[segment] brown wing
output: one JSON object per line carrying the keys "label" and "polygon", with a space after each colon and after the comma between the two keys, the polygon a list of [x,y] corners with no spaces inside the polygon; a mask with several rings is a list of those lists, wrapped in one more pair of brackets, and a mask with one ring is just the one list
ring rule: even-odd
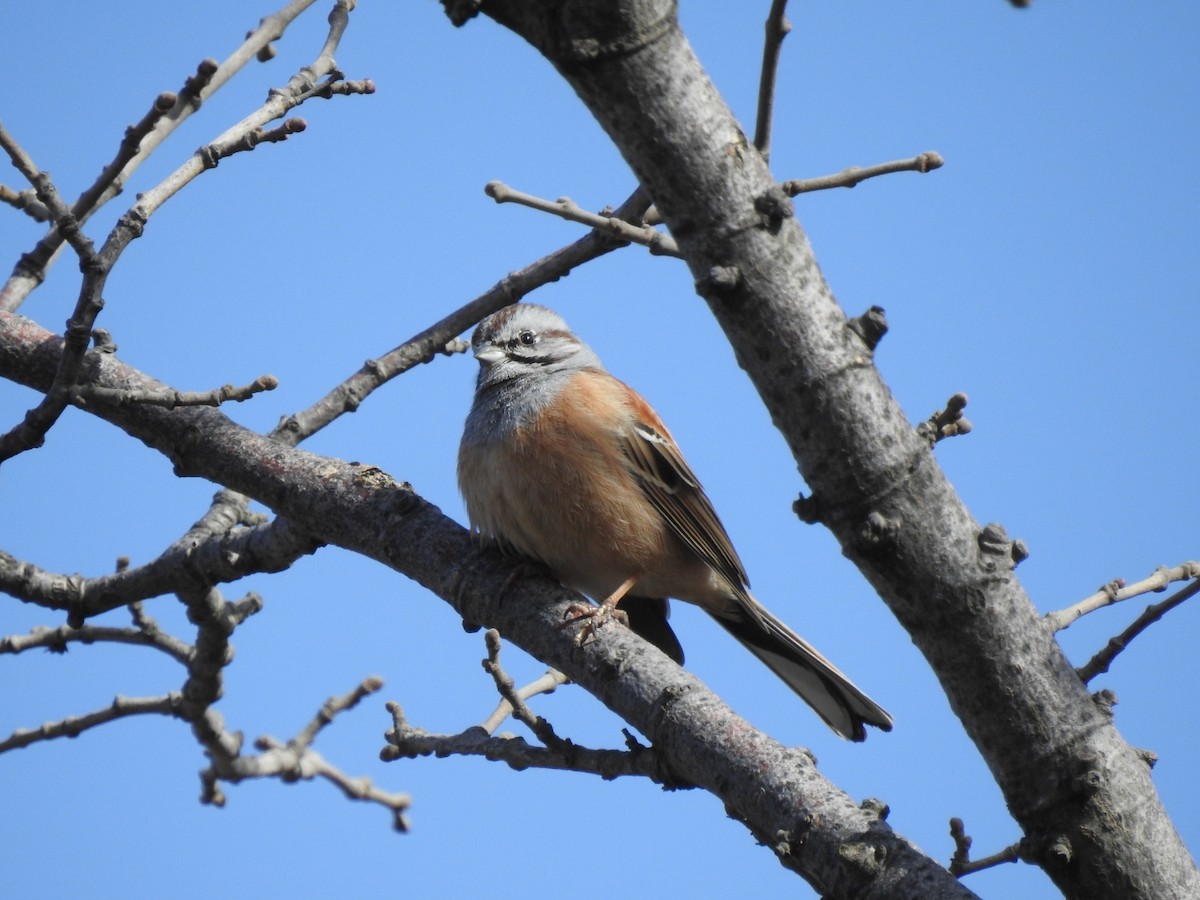
{"label": "brown wing", "polygon": [[[631,390],[631,402],[635,403],[636,420],[631,430],[624,438],[624,450],[647,497],[684,543],[727,581],[741,599],[749,582],[744,568],[724,528],[698,480],[684,459],[676,443],[657,415],[642,398]],[[742,603],[753,617],[759,619],[756,602]]]}

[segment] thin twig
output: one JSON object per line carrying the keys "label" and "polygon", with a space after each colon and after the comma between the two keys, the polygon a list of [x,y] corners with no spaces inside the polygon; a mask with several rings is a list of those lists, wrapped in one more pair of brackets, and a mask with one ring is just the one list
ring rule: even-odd
{"label": "thin twig", "polygon": [[39,200],[49,212],[57,230],[78,255],[84,276],[75,308],[67,323],[62,352],[53,382],[39,403],[27,411],[23,419],[0,437],[0,462],[43,444],[46,434],[59,418],[69,402],[69,390],[78,380],[94,322],[103,304],[101,296],[109,268],[103,261],[103,252],[97,253],[92,243],[80,229],[80,223],[60,197],[48,174],[41,171],[26,152],[0,123],[0,146],[33,187]]}
{"label": "thin twig", "polygon": [[957,877],[987,869],[1003,863],[1016,862],[1020,860],[1020,843],[1013,844],[997,853],[971,862],[969,853],[972,843],[971,837],[965,833],[964,822],[956,817],[950,820],[950,833],[955,843],[955,851],[947,870]]}
{"label": "thin twig", "polygon": [[[127,245],[141,235],[150,217],[169,199],[202,172],[215,166],[220,159],[263,143],[277,141],[304,129],[303,119],[290,119],[271,132],[263,132],[263,125],[282,116],[305,100],[325,76],[341,77],[332,56],[348,20],[350,0],[337,0],[329,19],[331,28],[317,60],[293,76],[284,88],[273,90],[264,105],[197,152],[160,184],[138,196],[136,204],[121,217],[98,253],[81,233],[75,215],[59,200],[49,179],[37,170],[32,161],[0,126],[0,143],[37,191],[39,198],[52,213],[57,230],[79,254],[84,277],[76,309],[68,323],[65,348],[54,384],[37,406],[27,412],[24,420],[0,437],[0,461],[41,445],[50,427],[58,420],[76,384],[93,323],[103,305],[102,292],[108,276]],[[195,81],[189,83],[181,94],[180,102],[196,100],[208,89],[221,68],[214,63],[202,68]]]}
{"label": "thin twig", "polygon": [[340,713],[354,708],[365,698],[381,690],[384,683],[382,679],[376,676],[371,676],[365,679],[350,692],[340,697],[332,697],[326,700],[317,714],[311,721],[290,743],[298,747],[307,748],[311,745],[321,730],[333,722],[334,718]]}
{"label": "thin twig", "polygon": [[[538,695],[552,693],[557,687],[568,682],[568,678],[557,670],[550,668],[538,678],[517,690],[516,695],[522,702]],[[489,735],[493,735],[503,722],[513,713],[514,707],[508,700],[503,699],[489,717],[480,723],[480,727]]]}
{"label": "thin twig", "polygon": [[599,229],[606,229],[619,239],[647,246],[653,254],[681,258],[681,252],[671,236],[652,227],[635,225],[611,215],[597,214],[584,210],[567,197],[552,201],[513,189],[499,181],[490,181],[484,191],[498,203],[511,202],[554,215]]}
{"label": "thin twig", "polygon": [[782,43],[792,28],[785,16],[787,0],[773,0],[765,25],[765,36],[759,89],[754,144],[765,159],[769,158],[778,65]]}
{"label": "thin twig", "polygon": [[[382,356],[368,360],[364,366],[307,409],[285,418],[270,436],[292,447],[346,413],[354,411],[374,390],[413,367],[430,361],[439,355],[466,351],[469,345],[454,339],[487,315],[515,302],[540,287],[557,281],[578,266],[626,245],[606,227],[599,227],[569,244],[508,275],[477,297]],[[649,196],[638,187],[611,215],[626,221],[638,221],[649,206]]]}
{"label": "thin twig", "polygon": [[[321,84],[324,78],[342,79],[333,55],[344,31],[352,4],[347,0],[337,0],[330,18],[330,29],[323,47],[314,62],[300,69],[283,88],[272,89],[263,105],[196,152],[158,185],[141,194],[138,201],[127,215],[143,222],[186,185],[223,158],[240,151],[251,149],[261,143],[281,140],[304,129],[303,119],[290,120],[271,132],[262,131],[267,123],[279,119],[308,99],[329,97],[332,93]],[[360,82],[364,87],[361,93],[371,93],[375,87],[369,82]]]}
{"label": "thin twig", "polygon": [[514,718],[526,725],[546,747],[568,756],[574,747],[571,743],[560,738],[546,719],[533,713],[524,702],[525,698],[518,692],[512,679],[504,670],[500,663],[500,652],[502,644],[499,632],[495,629],[488,629],[484,636],[489,656],[483,662],[483,668],[491,675],[504,703],[508,705]]}
{"label": "thin twig", "polygon": [[393,793],[378,789],[368,777],[350,777],[310,747],[317,734],[341,712],[353,708],[365,697],[382,688],[382,680],[371,676],[346,695],[327,700],[315,717],[296,737],[285,743],[264,735],[255,741],[258,754],[242,755],[240,741],[232,740],[211,713],[206,716],[205,730],[216,732],[219,728],[221,740],[207,747],[211,763],[201,774],[204,802],[223,806],[226,799],[219,782],[235,783],[254,778],[277,778],[285,782],[322,778],[337,787],[349,798],[378,804],[391,811],[394,829],[401,832],[409,830],[405,814],[412,802],[407,793]]}
{"label": "thin twig", "polygon": [[85,407],[90,404],[109,406],[144,405],[161,406],[170,409],[188,406],[217,406],[230,401],[241,402],[251,398],[256,393],[273,390],[279,385],[278,379],[271,375],[263,375],[250,384],[238,387],[226,384],[220,388],[204,392],[184,392],[167,389],[157,391],[143,390],[124,390],[84,384],[77,387],[71,393],[72,402]]}
{"label": "thin twig", "polygon": [[173,716],[178,716],[181,699],[180,692],[172,692],[161,696],[136,698],[117,696],[108,707],[94,712],[45,724],[35,729],[18,729],[7,738],[0,741],[0,753],[28,746],[34,743],[64,737],[74,738],[87,730],[125,717],[150,714]]}
{"label": "thin twig", "polygon": [[900,160],[878,164],[866,167],[850,167],[838,173],[809,179],[790,180],[783,182],[781,186],[788,195],[793,197],[801,193],[841,187],[852,188],[861,182],[870,178],[892,173],[910,171],[924,174],[941,167],[945,160],[935,151],[928,151],[906,160]]}
{"label": "thin twig", "polygon": [[1200,592],[1200,580],[1196,580],[1165,600],[1147,607],[1131,625],[1118,635],[1113,638],[1086,664],[1077,670],[1079,677],[1085,684],[1098,675],[1107,672],[1111,664],[1133,639],[1168,612]]}
{"label": "thin twig", "polygon": [[49,212],[44,205],[36,198],[36,193],[31,187],[17,192],[6,185],[0,184],[0,201],[20,211],[24,212],[36,222],[48,222],[51,217]]}
{"label": "thin twig", "polygon": [[1102,586],[1097,592],[1067,608],[1045,614],[1044,621],[1054,632],[1064,630],[1084,615],[1113,604],[1150,592],[1164,591],[1170,583],[1200,578],[1200,561],[1187,561],[1173,568],[1160,567],[1148,578],[1127,586],[1123,579],[1116,579]]}
{"label": "thin twig", "polygon": [[431,733],[407,723],[400,704],[389,702],[387,706],[393,717],[393,728],[386,733],[387,744],[379,754],[384,762],[426,756],[476,756],[503,762],[517,771],[534,768],[595,774],[607,780],[629,775],[647,777],[671,789],[693,787],[681,781],[664,768],[661,756],[649,748],[633,745],[627,751],[590,749],[572,743],[569,757],[545,747],[534,746],[518,736],[490,736],[482,727],[474,726],[456,735]]}
{"label": "thin twig", "polygon": [[[175,104],[155,121],[153,128],[138,141],[136,153],[117,168],[117,160],[105,167],[95,184],[86,189],[72,207],[72,213],[81,225],[106,203],[121,193],[133,172],[185,121],[208,99],[272,42],[280,39],[288,25],[317,0],[293,0],[283,8],[262,20],[259,26],[248,34],[241,46],[222,63],[210,67],[207,59],[177,95]],[[13,273],[0,291],[0,310],[15,311],[29,294],[42,282],[63,245],[63,236],[57,228],[52,228],[29,253],[23,254]],[[125,151],[124,140],[116,158],[121,159]]]}
{"label": "thin twig", "polygon": [[57,653],[65,653],[70,643],[79,643],[87,645],[99,643],[112,643],[151,647],[169,655],[177,662],[185,663],[193,648],[185,642],[156,629],[103,627],[91,625],[75,628],[66,625],[55,628],[39,626],[32,629],[28,634],[0,637],[0,654],[17,654],[32,649],[44,649]]}

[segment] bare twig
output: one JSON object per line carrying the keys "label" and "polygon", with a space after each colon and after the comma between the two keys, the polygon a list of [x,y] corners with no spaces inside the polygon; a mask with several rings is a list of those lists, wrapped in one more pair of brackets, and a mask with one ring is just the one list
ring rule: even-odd
{"label": "bare twig", "polygon": [[[643,775],[671,787],[683,786],[663,767],[659,754],[639,743],[626,731],[626,751],[588,749],[560,737],[545,719],[533,713],[524,702],[528,696],[551,691],[568,679],[553,669],[519,691],[500,665],[501,639],[498,630],[490,629],[484,634],[488,655],[482,666],[491,676],[502,698],[500,706],[482,725],[471,727],[456,735],[436,735],[412,726],[405,720],[402,708],[394,702],[388,704],[395,726],[387,734],[388,746],[380,753],[384,761],[430,755],[477,755],[504,762],[518,770],[531,767],[587,772],[609,779],[624,775]],[[509,713],[531,729],[544,746],[537,747],[512,734],[493,735]]]}
{"label": "bare twig", "polygon": [[[176,97],[174,105],[155,121],[152,128],[138,140],[136,153],[126,160],[127,142],[123,141],[113,162],[104,168],[96,182],[82,193],[70,211],[81,225],[101,207],[122,192],[130,176],[206,99],[219,90],[250,61],[272,42],[278,40],[293,21],[316,0],[293,0],[277,12],[263,19],[258,27],[249,33],[240,47],[221,64],[206,59]],[[38,243],[33,250],[22,256],[9,280],[0,290],[0,309],[14,311],[43,280],[63,244],[63,235],[54,227]]]}
{"label": "bare twig", "polygon": [[69,644],[116,643],[151,647],[167,654],[180,663],[185,663],[193,648],[183,641],[162,632],[156,628],[148,629],[144,627],[120,628],[86,625],[80,629],[64,625],[56,628],[40,626],[32,629],[28,634],[0,637],[0,654],[16,654],[32,649],[43,649],[59,653],[66,652]]}
{"label": "bare twig", "polygon": [[1084,615],[1112,604],[1150,592],[1164,591],[1170,583],[1200,578],[1200,561],[1189,561],[1173,568],[1160,567],[1148,578],[1127,586],[1123,579],[1117,579],[1102,586],[1097,592],[1067,608],[1046,614],[1044,620],[1054,632],[1065,629]]}
{"label": "bare twig", "polygon": [[[95,318],[104,304],[101,297],[108,275],[126,246],[140,235],[150,217],[169,199],[204,170],[214,167],[220,159],[263,143],[277,141],[304,129],[303,119],[290,119],[272,131],[264,132],[262,126],[320,92],[314,92],[322,78],[337,74],[333,53],[348,21],[350,0],[337,0],[330,16],[330,31],[317,60],[292,77],[284,88],[273,90],[264,105],[194,154],[184,164],[157,186],[141,194],[134,206],[121,217],[98,253],[79,230],[79,222],[59,199],[49,179],[37,170],[32,161],[0,126],[0,143],[37,191],[39,198],[52,213],[58,233],[68,240],[79,255],[85,275],[74,314],[67,324],[66,347],[55,382],[40,403],[26,414],[24,420],[0,438],[0,462],[16,454],[41,445],[48,430],[61,415],[78,380],[81,363]],[[214,63],[202,67],[194,80],[188,83],[178,99],[182,103],[197,102],[220,72]]]}
{"label": "bare twig", "polygon": [[238,387],[228,385],[206,392],[183,392],[172,390],[150,391],[132,391],[120,390],[93,385],[80,385],[72,391],[71,401],[85,407],[90,404],[113,406],[144,404],[172,408],[187,406],[218,406],[228,401],[243,402],[259,392],[274,390],[279,385],[278,379],[271,375],[263,375],[250,384]]}
{"label": "bare twig", "polygon": [[611,215],[597,214],[584,210],[568,198],[564,197],[552,202],[511,188],[499,181],[490,181],[484,191],[498,203],[511,202],[554,215],[599,229],[607,229],[614,236],[622,240],[647,246],[652,254],[682,257],[677,245],[671,236],[652,227],[635,225]]}
{"label": "bare twig", "polygon": [[256,755],[241,755],[241,742],[224,731],[222,725],[210,711],[202,729],[220,737],[208,748],[211,764],[201,774],[204,802],[223,806],[226,799],[219,782],[236,783],[253,778],[277,778],[286,782],[322,778],[339,788],[348,798],[375,803],[388,809],[392,814],[394,828],[401,832],[409,830],[405,814],[412,801],[408,794],[387,792],[377,788],[368,777],[350,777],[310,747],[318,733],[341,712],[353,708],[365,697],[382,689],[382,680],[372,677],[365,680],[347,695],[328,699],[315,717],[296,737],[285,743],[264,735],[255,741]]}
{"label": "bare twig", "polygon": [[773,0],[765,25],[765,37],[759,89],[754,143],[764,158],[769,158],[776,80],[780,53],[783,41],[792,28],[785,16],[787,0]]}
{"label": "bare twig", "polygon": [[94,712],[45,724],[35,729],[18,729],[7,738],[0,741],[0,753],[28,746],[36,742],[65,737],[74,738],[91,728],[129,716],[151,714],[171,716],[178,716],[181,699],[179,691],[160,696],[136,698],[117,696],[110,706]]}
{"label": "bare twig", "polygon": [[808,179],[789,180],[782,183],[783,190],[791,197],[802,193],[841,187],[852,188],[864,180],[882,175],[898,172],[911,171],[924,174],[941,167],[945,162],[939,153],[928,151],[906,160],[899,160],[866,167],[851,167],[835,174]]}
{"label": "bare twig", "polygon": [[62,200],[48,175],[40,170],[4,127],[0,124],[0,146],[33,187],[39,200],[49,212],[58,231],[77,253],[84,276],[76,306],[67,323],[62,353],[53,383],[36,406],[27,411],[22,421],[0,437],[0,462],[43,444],[46,434],[61,415],[69,400],[68,390],[78,379],[94,322],[103,304],[101,294],[108,272],[103,251],[97,254],[92,243],[80,230],[80,223]]}
{"label": "bare twig", "polygon": [[[332,95],[332,89],[321,81],[326,78],[341,80],[333,55],[345,29],[352,4],[349,0],[337,0],[329,17],[330,27],[324,46],[313,63],[300,69],[283,88],[272,89],[263,105],[200,149],[158,185],[142,194],[128,215],[144,222],[168,200],[204,171],[216,165],[219,160],[240,151],[251,149],[261,143],[281,140],[304,129],[306,123],[301,119],[289,120],[270,132],[264,132],[263,127],[269,122],[280,119],[292,109],[311,98],[326,98]],[[370,93],[375,88],[368,82],[361,82],[363,91],[348,91],[344,93]]]}
{"label": "bare twig", "polygon": [[1133,639],[1168,612],[1200,592],[1200,580],[1196,580],[1164,601],[1147,607],[1142,613],[1129,627],[1113,638],[1086,664],[1076,671],[1085,684],[1098,675],[1107,672],[1111,664]]}
{"label": "bare twig", "polygon": [[[559,280],[576,267],[626,245],[605,226],[593,230],[579,239],[506,276],[485,292],[381,357],[368,360],[363,367],[305,410],[287,418],[270,434],[275,439],[293,446],[347,412],[352,412],[376,389],[414,366],[431,361],[438,355],[465,351],[469,345],[454,338],[487,315],[518,300],[540,287]],[[612,214],[614,218],[638,221],[649,206],[648,196],[639,187]]]}
{"label": "bare twig", "polygon": [[329,697],[311,721],[290,743],[298,747],[307,748],[311,745],[321,730],[333,722],[334,718],[340,713],[354,708],[366,697],[381,690],[384,683],[382,679],[376,676],[372,676],[365,679],[350,692],[340,697]]}
{"label": "bare twig", "polygon": [[950,821],[950,833],[955,842],[955,851],[948,868],[951,873],[958,877],[987,869],[1003,863],[1016,862],[1020,860],[1020,843],[1013,844],[997,853],[974,861],[970,860],[969,855],[972,839],[965,832],[963,820],[953,817]]}
{"label": "bare twig", "polygon": [[[548,669],[543,675],[526,685],[515,691],[517,698],[523,702],[537,695],[551,693],[559,686],[568,682],[568,678],[556,669]],[[487,734],[492,735],[507,718],[513,713],[514,707],[507,699],[502,699],[490,716],[479,725]]]}
{"label": "bare twig", "polygon": [[43,204],[36,198],[36,193],[32,188],[16,191],[0,183],[0,201],[18,210],[23,211],[36,222],[48,222],[51,217],[49,212]]}
{"label": "bare twig", "polygon": [[431,733],[407,723],[401,705],[389,701],[388,708],[393,717],[393,727],[386,734],[388,743],[380,753],[381,760],[388,761],[425,756],[478,756],[505,763],[517,771],[530,768],[572,771],[594,774],[608,780],[627,775],[639,775],[671,788],[692,787],[681,782],[663,767],[663,759],[651,749],[632,743],[628,751],[588,749],[572,743],[569,756],[547,748],[532,745],[519,736],[491,736],[482,727],[474,726],[456,735]]}
{"label": "bare twig", "polygon": [[[505,672],[500,663],[500,652],[502,644],[499,632],[495,629],[490,629],[484,634],[489,657],[483,661],[483,668],[491,675],[502,698],[502,704],[509,707],[514,718],[526,725],[547,748],[565,754],[570,754],[572,744],[560,738],[546,719],[533,713],[525,703],[525,699],[515,687],[513,680]],[[565,683],[566,678],[559,673],[554,673],[559,675]],[[544,677],[538,681],[545,681]]]}

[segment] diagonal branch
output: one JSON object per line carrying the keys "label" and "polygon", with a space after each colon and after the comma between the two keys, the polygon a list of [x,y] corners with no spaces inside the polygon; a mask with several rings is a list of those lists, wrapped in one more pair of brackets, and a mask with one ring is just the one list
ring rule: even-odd
{"label": "diagonal branch", "polygon": [[[72,213],[81,226],[106,203],[121,193],[130,176],[156,149],[214,93],[219,90],[251,60],[257,57],[270,43],[279,39],[292,21],[313,4],[316,0],[293,0],[277,12],[263,19],[258,27],[249,33],[240,47],[221,64],[203,62],[197,76],[189,81],[176,97],[174,105],[154,121],[153,128],[138,140],[136,152],[126,159],[127,144],[123,141],[113,162],[105,166],[96,182],[82,193],[72,208]],[[28,295],[45,279],[47,272],[63,245],[64,235],[56,228],[52,228],[29,253],[24,254],[8,280],[0,290],[0,310],[15,311]]]}
{"label": "diagonal branch", "polygon": [[1113,638],[1087,663],[1078,669],[1079,678],[1087,684],[1096,676],[1107,672],[1113,661],[1130,643],[1138,635],[1168,612],[1200,592],[1200,580],[1196,580],[1165,600],[1147,607],[1129,627]]}
{"label": "diagonal branch", "polygon": [[37,742],[66,737],[73,738],[92,728],[129,716],[144,715],[180,716],[181,693],[172,692],[164,695],[153,697],[131,697],[117,696],[109,707],[90,713],[42,725],[35,729],[19,729],[7,738],[0,740],[0,753],[25,747]]}
{"label": "diagonal branch", "polygon": [[[1141,757],[1126,743],[1075,673],[1014,573],[1013,546],[981,528],[897,403],[827,285],[792,204],[758,153],[744,151],[745,137],[681,31],[672,2],[589,6],[591,15],[564,21],[554,0],[490,0],[481,10],[522,37],[545,56],[590,110],[648,192],[678,244],[695,282],[786,441],[828,527],[923,653],[1029,841],[1025,852],[1065,891],[1095,899],[1185,889],[1200,894],[1200,876],[1165,811]],[[791,842],[783,862],[802,872],[820,891],[845,894],[854,877],[807,842]],[[894,877],[913,887],[917,879],[893,857],[869,877],[879,896],[889,895],[880,883]],[[1129,810],[1120,835],[1104,825],[1103,809]],[[928,867],[929,884],[954,890]],[[1076,773],[1094,772],[1084,786]]]}
{"label": "diagonal branch", "polygon": [[[626,245],[603,226],[593,229],[581,238],[509,274],[482,294],[382,356],[368,360],[363,367],[305,410],[286,418],[271,436],[293,447],[343,414],[356,410],[374,390],[416,365],[429,362],[440,354],[465,351],[466,344],[454,343],[454,339],[490,313],[517,301],[538,288],[558,280],[580,265]],[[649,197],[639,187],[612,213],[612,217],[626,221],[639,220],[649,206]]]}
{"label": "diagonal branch", "polygon": [[[818,858],[853,881],[895,887],[897,873],[918,870],[936,880],[946,873],[881,821],[882,809],[865,809],[822,777],[807,752],[785,747],[746,723],[699,681],[628,630],[616,628],[581,649],[560,626],[564,611],[578,596],[547,579],[531,578],[520,585],[520,602],[501,602],[497,589],[511,574],[511,563],[496,552],[480,550],[466,531],[416,494],[381,471],[288,448],[233,423],[218,409],[195,407],[175,409],[115,407],[93,411],[172,459],[179,474],[209,477],[258,500],[320,538],[383,563],[419,582],[452,605],[464,620],[486,624],[582,686],[649,739],[677,779],[712,791],[758,838],[776,849],[785,865]],[[0,314],[0,375],[36,386],[49,377],[61,348],[59,339],[19,318]],[[193,728],[211,754],[237,755],[237,740],[226,732],[210,707]],[[113,355],[98,355],[96,379],[99,384],[150,387],[153,380],[121,364]],[[201,702],[212,694],[201,679]],[[948,896],[970,895],[956,887]],[[205,607],[195,603],[193,618]]]}
{"label": "diagonal branch", "polygon": [[1045,623],[1054,631],[1063,630],[1085,615],[1105,607],[1146,593],[1164,591],[1170,583],[1200,578],[1200,561],[1187,561],[1173,568],[1161,567],[1148,577],[1128,586],[1123,579],[1116,579],[1104,585],[1093,594],[1067,608],[1046,614]]}

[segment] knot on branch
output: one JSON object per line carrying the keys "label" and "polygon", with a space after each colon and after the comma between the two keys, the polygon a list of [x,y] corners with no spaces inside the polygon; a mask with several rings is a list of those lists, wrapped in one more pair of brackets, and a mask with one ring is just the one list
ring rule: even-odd
{"label": "knot on branch", "polygon": [[981,553],[981,563],[986,571],[994,571],[999,567],[1013,568],[1029,556],[1029,550],[1022,540],[1010,540],[1003,526],[997,523],[989,523],[979,534],[978,543]]}
{"label": "knot on branch", "polygon": [[815,495],[807,497],[801,493],[793,503],[792,508],[797,517],[806,524],[816,524],[820,522],[822,513],[819,501]]}
{"label": "knot on branch", "polygon": [[861,315],[850,319],[848,323],[850,330],[856,334],[870,352],[873,352],[888,329],[888,325],[883,308],[877,305],[871,307]]}
{"label": "knot on branch", "polygon": [[866,550],[880,549],[892,545],[899,531],[900,525],[899,520],[889,518],[877,511],[871,511],[857,529],[857,537],[859,546]]}
{"label": "knot on branch", "polygon": [[210,83],[213,77],[219,68],[219,64],[215,59],[207,58],[199,63],[195,76],[188,77],[177,99],[197,110],[202,103],[200,95]]}
{"label": "knot on branch", "polygon": [[969,433],[973,427],[971,422],[961,414],[968,402],[967,394],[958,391],[948,399],[944,408],[932,414],[928,419],[917,426],[917,434],[928,442],[931,448],[938,442],[946,438]]}
{"label": "knot on branch", "polygon": [[445,12],[454,27],[460,27],[468,21],[478,15],[483,0],[440,0]]}
{"label": "knot on branch", "polygon": [[764,193],[755,198],[754,205],[755,210],[762,218],[763,224],[767,231],[773,234],[778,232],[782,225],[783,221],[794,216],[794,208],[790,198],[782,186],[776,184],[767,189]]}
{"label": "knot on branch", "polygon": [[727,298],[738,290],[742,284],[742,276],[739,268],[735,266],[712,266],[704,276],[696,281],[697,292],[706,297],[714,297]]}

